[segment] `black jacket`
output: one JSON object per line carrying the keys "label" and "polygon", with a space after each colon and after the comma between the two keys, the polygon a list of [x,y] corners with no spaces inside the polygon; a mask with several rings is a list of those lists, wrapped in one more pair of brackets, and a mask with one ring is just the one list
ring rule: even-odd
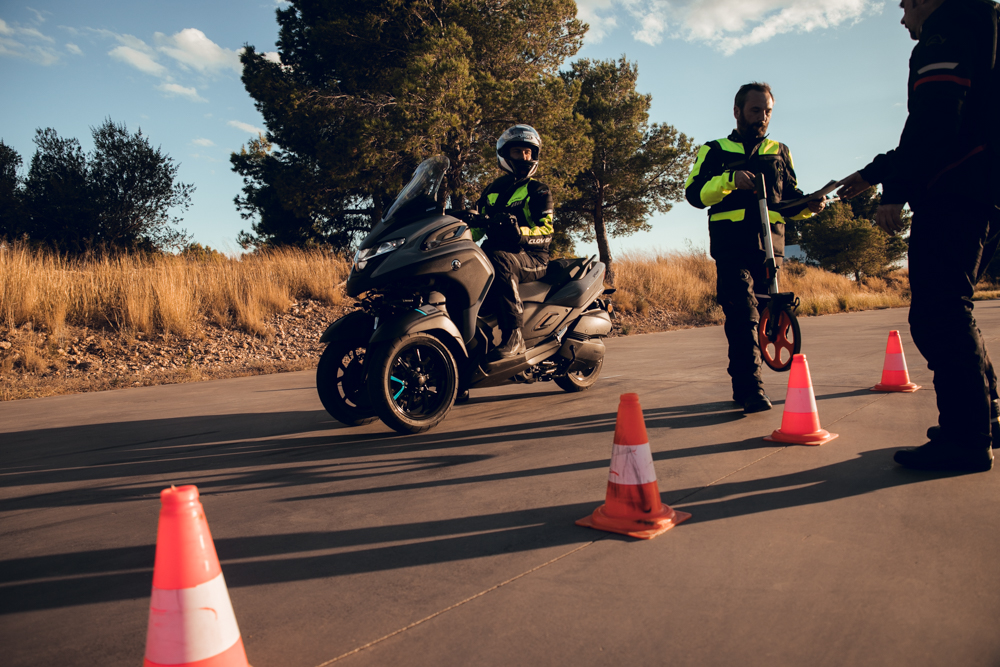
{"label": "black jacket", "polygon": [[897,148],[877,157],[859,173],[871,184],[883,183],[882,202],[917,206],[927,199],[958,198],[1000,202],[1000,170],[996,169],[997,149],[996,145],[1000,110],[1000,93],[994,68],[998,14],[997,4],[989,0],[947,0],[924,21],[919,40],[910,57],[908,88],[908,117]]}
{"label": "black jacket", "polygon": [[[488,218],[498,214],[508,214],[514,216],[517,222],[517,244],[523,249],[547,260],[549,247],[554,230],[553,223],[553,201],[548,186],[534,179],[516,180],[514,176],[505,174],[489,185],[477,202],[476,206],[479,212]],[[474,238],[477,240],[488,233],[484,228],[473,229]]]}
{"label": "black jacket", "polygon": [[[784,218],[769,207],[781,201],[801,197],[804,193],[798,189],[792,158],[789,149],[784,144],[765,138],[757,145],[745,146],[735,129],[728,138],[707,142],[699,151],[694,167],[686,182],[685,195],[689,203],[698,208],[709,208],[710,253],[716,260],[741,258],[763,249],[763,234],[757,197],[753,191],[736,189],[734,172],[743,170],[764,175],[775,256],[784,256]],[[807,208],[790,219],[797,220],[811,217],[812,213]]]}

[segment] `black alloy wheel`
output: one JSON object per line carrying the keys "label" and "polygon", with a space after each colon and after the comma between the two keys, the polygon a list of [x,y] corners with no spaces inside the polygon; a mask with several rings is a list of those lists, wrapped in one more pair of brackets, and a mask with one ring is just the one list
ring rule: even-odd
{"label": "black alloy wheel", "polygon": [[404,336],[379,347],[371,353],[368,381],[368,391],[373,407],[383,422],[400,433],[409,434],[421,433],[440,423],[449,412],[457,397],[458,373],[454,357],[445,345],[434,336],[426,333],[417,333]]}
{"label": "black alloy wheel", "polygon": [[322,354],[317,367],[316,385],[320,400],[329,414],[342,423],[349,426],[360,426],[375,421],[377,417],[368,397],[364,366],[365,350],[364,344],[356,341],[334,340],[328,344]]}
{"label": "black alloy wheel", "polygon": [[594,366],[580,370],[570,372],[563,376],[558,376],[554,378],[554,382],[565,391],[573,393],[587,390],[597,382],[602,368],[604,359],[602,357]]}

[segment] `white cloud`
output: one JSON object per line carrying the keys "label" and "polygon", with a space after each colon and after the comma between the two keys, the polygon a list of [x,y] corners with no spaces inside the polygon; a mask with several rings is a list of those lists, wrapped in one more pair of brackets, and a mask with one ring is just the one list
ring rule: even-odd
{"label": "white cloud", "polygon": [[617,26],[617,19],[613,16],[601,16],[598,12],[606,13],[613,8],[614,0],[577,0],[577,18],[583,21],[589,25],[587,40],[592,43],[598,43]]}
{"label": "white cloud", "polygon": [[200,30],[193,28],[187,28],[171,36],[167,36],[162,33],[156,33],[153,38],[157,44],[157,50],[171,57],[186,67],[203,72],[229,69],[237,72],[241,71],[241,65],[239,61],[239,52],[223,48],[214,43]]}
{"label": "white cloud", "polygon": [[170,96],[175,96],[184,97],[193,101],[200,102],[208,101],[198,95],[196,88],[192,87],[188,88],[174,83],[164,83],[157,86],[158,89]]}
{"label": "white cloud", "polygon": [[263,55],[265,60],[281,65],[281,62],[279,53],[275,52],[265,52]]}
{"label": "white cloud", "polygon": [[38,30],[34,28],[19,28],[18,31],[21,34],[50,43],[54,43],[54,39],[45,35]]}
{"label": "white cloud", "polygon": [[83,55],[83,52],[78,45],[71,43],[67,43],[65,46],[66,50],[75,55]]}
{"label": "white cloud", "polygon": [[149,53],[139,50],[130,46],[120,46],[110,50],[109,55],[138,69],[143,72],[157,76],[164,77],[168,75],[168,69],[155,61],[154,56]]}
{"label": "white cloud", "polygon": [[[45,23],[46,19],[42,12],[30,7],[26,7],[27,10],[34,13],[36,17],[37,23]],[[49,11],[45,13],[50,13]]]}
{"label": "white cloud", "polygon": [[[736,3],[729,0],[584,0],[580,3],[584,12],[593,12],[599,9],[607,11],[610,2],[622,7],[637,25],[632,34],[636,40],[652,45],[658,44],[666,37],[706,43],[729,56],[744,47],[765,42],[776,36],[790,32],[808,32],[857,22],[866,15],[880,11],[884,5],[883,0],[742,0]],[[598,32],[596,42],[603,38],[605,32]]]}
{"label": "white cloud", "polygon": [[206,147],[210,147],[215,146],[214,142],[209,139],[205,138],[197,138],[192,141],[193,144],[200,146]]}
{"label": "white cloud", "polygon": [[253,135],[265,134],[265,130],[241,121],[231,120],[228,121],[228,125]]}
{"label": "white cloud", "polygon": [[23,27],[18,24],[8,24],[0,18],[0,56],[8,56],[23,59],[46,66],[59,62],[60,54],[48,44],[55,43],[52,38],[31,27]]}

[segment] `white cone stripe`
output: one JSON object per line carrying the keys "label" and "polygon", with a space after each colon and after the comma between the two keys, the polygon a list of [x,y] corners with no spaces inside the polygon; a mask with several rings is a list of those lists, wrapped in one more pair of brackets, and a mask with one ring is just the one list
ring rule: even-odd
{"label": "white cone stripe", "polygon": [[907,369],[904,355],[900,353],[892,353],[886,355],[883,370],[886,371],[906,371]]}
{"label": "white cone stripe", "polygon": [[810,414],[818,412],[813,392],[811,388],[794,388],[788,387],[784,409],[785,412]]}
{"label": "white cone stripe", "polygon": [[240,638],[239,630],[222,573],[205,583],[189,589],[169,590],[153,588],[150,609],[145,657],[151,662],[163,665],[175,665],[199,661],[218,655],[235,644]]}
{"label": "white cone stripe", "polygon": [[632,446],[613,445],[609,476],[609,481],[620,485],[637,485],[656,482],[656,477],[649,443],[640,445]]}

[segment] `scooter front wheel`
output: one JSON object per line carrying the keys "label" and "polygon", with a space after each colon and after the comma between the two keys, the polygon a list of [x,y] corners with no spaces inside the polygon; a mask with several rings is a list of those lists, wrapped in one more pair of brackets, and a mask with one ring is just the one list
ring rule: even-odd
{"label": "scooter front wheel", "polygon": [[[801,340],[799,324],[794,313],[784,309],[780,309],[775,316],[769,305],[762,311],[758,327],[758,340],[763,360],[768,367],[777,372],[784,372],[790,369],[793,355],[799,353],[801,349]],[[777,317],[773,325],[771,321],[772,317]],[[773,332],[773,338],[768,335],[769,330]]]}
{"label": "scooter front wheel", "polygon": [[317,391],[322,404],[329,414],[342,423],[349,426],[358,426],[373,422],[377,417],[369,401],[364,369],[365,342],[360,341],[333,340],[329,343],[322,354],[317,367],[316,380]]}
{"label": "scooter front wheel", "polygon": [[435,426],[443,420],[453,405],[457,395],[458,383],[457,367],[453,356],[446,346],[434,336],[426,333],[417,333],[404,336],[372,349],[369,361],[368,392],[372,405],[383,422],[400,433],[409,434],[421,433]]}

